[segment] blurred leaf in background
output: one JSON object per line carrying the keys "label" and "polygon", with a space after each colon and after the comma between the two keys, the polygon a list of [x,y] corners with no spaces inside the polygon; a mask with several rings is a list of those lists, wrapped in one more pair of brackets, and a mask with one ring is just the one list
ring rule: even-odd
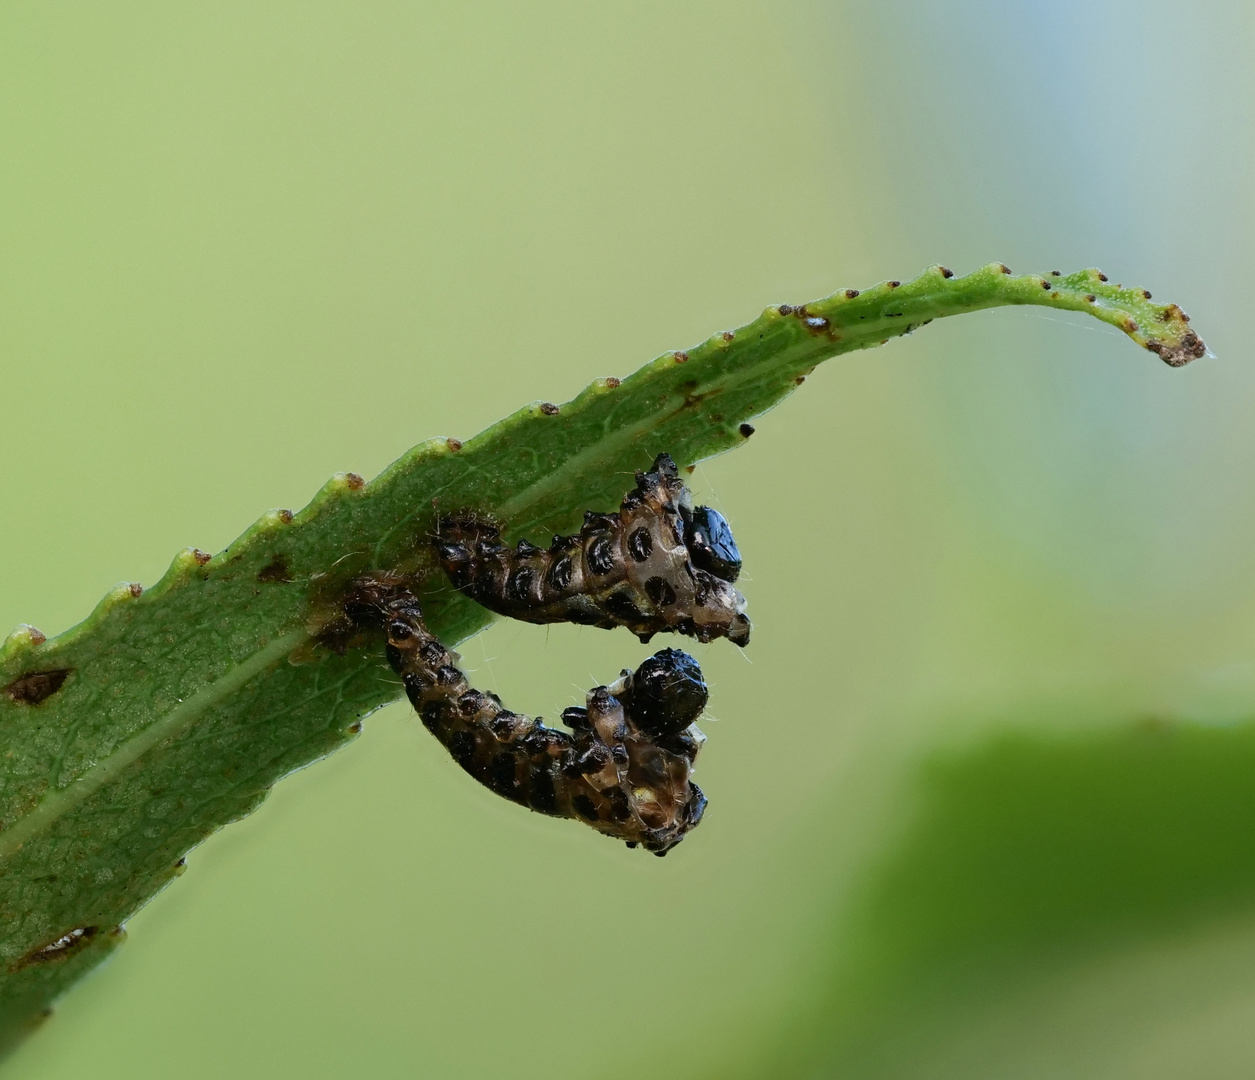
{"label": "blurred leaf in background", "polygon": [[[335,470],[372,475],[422,437],[471,435],[528,399],[555,400],[762,310],[942,261],[961,272],[998,257],[1018,271],[1091,265],[1185,305],[1220,358],[1174,373],[1078,318],[1014,310],[969,318],[822,369],[739,453],[700,468],[693,486],[732,520],[744,555],[756,636],[751,650],[701,649],[717,716],[698,776],[714,807],[698,838],[669,860],[644,860],[482,796],[402,708],[379,713],[351,749],[281,784],[261,811],[193,852],[185,875],[130,922],[131,939],[6,1066],[19,1076],[533,1076],[724,1075],[747,1061],[826,1076],[859,1066],[908,1077],[931,1052],[953,1073],[1165,1077],[1250,1075],[1255,1000],[1240,777],[1255,696],[1251,369],[1232,323],[1251,264],[1252,12],[1234,2],[999,5],[991,1],[513,7],[259,2],[196,9],[126,1],[98,11],[57,4],[0,10],[0,384],[3,388],[0,623],[64,630],[117,579],[154,582],[180,547],[218,550],[270,506],[301,506]],[[647,650],[619,634],[499,624],[462,648],[480,683],[522,710],[550,715]],[[1151,793],[1161,777],[1194,832],[1230,827],[1207,851],[1235,861],[1184,864]],[[1036,931],[1025,913],[1053,864],[1063,913]],[[1127,850],[1111,889],[1077,845],[1085,838]],[[1053,784],[1075,789],[1095,824],[1067,814],[1050,844]],[[997,882],[1019,835],[1038,837],[1020,888]],[[1007,927],[988,942],[957,914],[977,904]],[[1149,826],[1103,811],[1104,779]],[[1110,916],[1145,881],[1165,883],[1159,899]],[[926,901],[944,852],[959,861]],[[929,997],[937,970],[963,986]],[[1149,715],[1165,732],[1128,731]]]}

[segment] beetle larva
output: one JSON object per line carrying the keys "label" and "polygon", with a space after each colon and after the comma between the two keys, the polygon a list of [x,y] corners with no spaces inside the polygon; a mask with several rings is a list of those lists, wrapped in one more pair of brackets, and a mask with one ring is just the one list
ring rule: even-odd
{"label": "beetle larva", "polygon": [[425,628],[419,603],[402,578],[379,576],[360,579],[351,590],[345,611],[354,624],[381,624],[387,636],[387,656],[425,726],[443,743],[463,770],[498,794],[541,813],[582,820],[600,832],[663,856],[700,822],[707,801],[690,776],[704,736],[695,724],[707,701],[707,689],[696,660],[681,651],[666,649],[647,660],[635,671],[624,670],[618,682],[589,691],[584,708],[566,708],[561,717],[572,731],[555,729],[504,708],[495,695],[474,690],[457,666],[457,657]]}
{"label": "beetle larva", "polygon": [[751,625],[745,613],[745,598],[732,586],[741,569],[741,558],[726,519],[709,507],[695,507],[670,455],[660,453],[649,472],[636,474],[636,487],[624,497],[618,513],[587,512],[582,530],[574,536],[556,536],[547,550],[521,540],[513,550],[500,541],[501,527],[466,514],[442,517],[434,544],[442,565],[458,589],[494,612],[534,623],[567,621],[607,628],[625,626],[646,642],[659,631],[675,631],[703,642],[725,636],[741,647],[748,643]]}

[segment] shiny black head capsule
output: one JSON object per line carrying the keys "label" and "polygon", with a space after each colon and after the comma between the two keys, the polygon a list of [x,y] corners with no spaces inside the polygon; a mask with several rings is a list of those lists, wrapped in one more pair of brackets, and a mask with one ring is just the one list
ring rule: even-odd
{"label": "shiny black head capsule", "polygon": [[729,583],[736,581],[742,566],[742,560],[728,523],[721,514],[709,507],[699,506],[693,511],[692,518],[686,529],[686,544],[694,565]]}
{"label": "shiny black head capsule", "polygon": [[630,717],[638,729],[655,736],[676,734],[684,730],[700,716],[708,701],[708,692],[700,667],[692,656],[680,650],[665,649],[646,660],[631,677],[627,704]]}

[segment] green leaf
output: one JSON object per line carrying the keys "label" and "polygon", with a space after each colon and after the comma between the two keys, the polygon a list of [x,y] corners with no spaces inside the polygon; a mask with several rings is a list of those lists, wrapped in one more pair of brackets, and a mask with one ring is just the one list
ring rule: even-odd
{"label": "green leaf", "polygon": [[510,535],[539,541],[577,524],[585,508],[616,506],[633,473],[663,449],[685,465],[733,447],[753,433],[745,421],[779,403],[822,359],[883,343],[941,316],[1008,304],[1031,304],[1085,311],[1117,327],[1176,367],[1205,351],[1178,307],[1153,305],[1144,291],[1111,286],[1098,272],[1018,278],[997,263],[960,279],[936,266],[908,284],[885,283],[861,293],[850,290],[802,307],[771,307],[746,327],[718,334],[686,353],[665,354],[624,380],[599,379],[569,404],[528,406],[465,444],[439,438],[420,445],[370,483],[339,474],[300,513],[271,512],[214,558],[186,549],[151,590],[123,584],[83,622],[54,640],[22,627],[0,649],[0,738],[5,764],[0,793],[0,1043],[8,1044],[45,1014],[52,999],[117,945],[123,921],[181,870],[181,856],[215,829],[252,811],[279,777],[340,747],[357,733],[361,716],[398,697],[401,690],[378,648],[337,655],[314,644],[347,580],[371,568],[424,574],[422,595],[431,629],[452,645],[487,625],[489,614],[451,590],[431,561],[426,541],[438,512],[469,507],[506,521]]}
{"label": "green leaf", "polygon": [[1100,1007],[1084,992],[1085,980],[1105,961],[1187,943],[1195,934],[1223,932],[1255,907],[1255,787],[1255,722],[1219,727],[1142,718],[1085,731],[1047,734],[1010,726],[964,748],[930,752],[918,762],[902,799],[913,810],[899,838],[874,862],[833,919],[828,971],[781,1037],[735,1075],[783,1077],[845,1076],[898,1078],[1112,1075],[1110,1049],[1122,1027],[1145,1032],[1198,1007],[1202,993],[1185,972],[1177,987],[1135,985],[1146,968],[1126,967],[1123,984],[1106,984]]}

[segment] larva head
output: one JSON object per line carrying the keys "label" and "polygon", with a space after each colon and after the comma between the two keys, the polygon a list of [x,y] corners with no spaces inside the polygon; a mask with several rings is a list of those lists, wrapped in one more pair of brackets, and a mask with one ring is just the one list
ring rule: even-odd
{"label": "larva head", "polygon": [[636,671],[626,678],[624,690],[630,720],[639,730],[653,737],[678,734],[697,720],[707,704],[708,692],[700,667],[692,656],[680,650],[665,649],[646,660]]}
{"label": "larva head", "polygon": [[690,519],[686,522],[685,543],[694,566],[730,583],[735,582],[741,570],[742,561],[729,524],[721,514],[709,507],[699,506],[693,511]]}

